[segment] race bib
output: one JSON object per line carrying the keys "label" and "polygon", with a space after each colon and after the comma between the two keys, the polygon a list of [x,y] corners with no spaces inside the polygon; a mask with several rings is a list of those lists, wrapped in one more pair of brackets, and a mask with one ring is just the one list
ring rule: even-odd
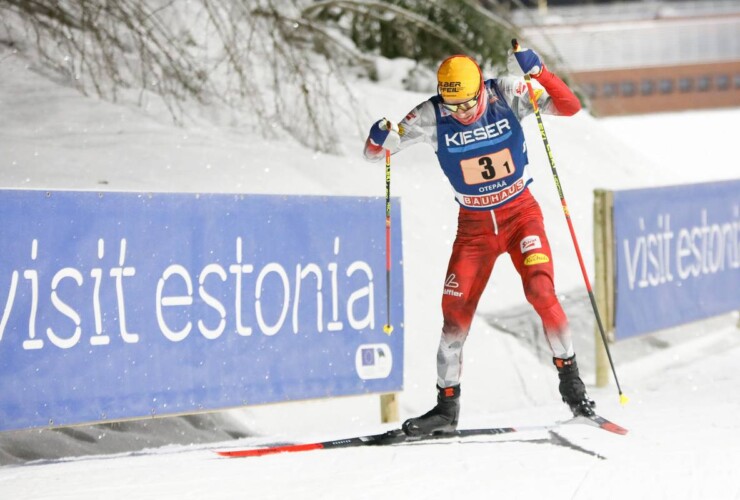
{"label": "race bib", "polygon": [[465,183],[469,185],[475,185],[495,181],[509,176],[514,174],[516,170],[511,154],[510,150],[507,148],[500,151],[480,156],[475,158],[463,160],[460,163]]}

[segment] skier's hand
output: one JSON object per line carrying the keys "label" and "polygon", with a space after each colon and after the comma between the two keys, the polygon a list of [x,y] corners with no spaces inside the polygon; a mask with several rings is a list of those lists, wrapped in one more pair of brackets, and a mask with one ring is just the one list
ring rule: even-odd
{"label": "skier's hand", "polygon": [[519,75],[528,74],[534,77],[540,76],[544,68],[544,64],[541,58],[534,50],[521,48],[517,51],[511,51],[507,63],[507,68],[511,74]]}
{"label": "skier's hand", "polygon": [[400,142],[400,138],[399,129],[397,125],[384,118],[374,123],[370,130],[368,140],[374,145],[393,151],[397,148]]}

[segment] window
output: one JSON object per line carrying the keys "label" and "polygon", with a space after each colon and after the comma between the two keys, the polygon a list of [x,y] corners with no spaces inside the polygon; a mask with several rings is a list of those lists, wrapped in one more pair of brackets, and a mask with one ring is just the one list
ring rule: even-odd
{"label": "window", "polygon": [[634,82],[630,81],[623,81],[620,85],[620,90],[622,95],[626,97],[631,97],[635,95],[636,87]]}
{"label": "window", "polygon": [[730,85],[730,79],[728,75],[724,74],[720,75],[717,75],[715,79],[715,85],[717,89],[722,91],[727,90],[729,89]]}
{"label": "window", "polygon": [[590,83],[581,85],[582,92],[588,97],[593,98],[597,96],[597,87],[595,84]]}
{"label": "window", "polygon": [[670,79],[661,79],[659,82],[658,86],[660,94],[669,94],[673,92],[674,92],[674,81]]}
{"label": "window", "polygon": [[690,92],[693,90],[694,83],[692,78],[684,77],[679,79],[678,83],[679,91],[683,93]]}
{"label": "window", "polygon": [[646,79],[641,81],[640,87],[640,91],[641,95],[649,95],[653,94],[655,86],[654,82],[651,80]]}
{"label": "window", "polygon": [[701,92],[705,92],[710,90],[711,88],[711,78],[712,77],[704,75],[706,76],[702,76],[697,79],[697,89]]}
{"label": "window", "polygon": [[617,85],[614,83],[604,83],[602,87],[602,96],[606,98],[612,97],[616,95],[617,93]]}

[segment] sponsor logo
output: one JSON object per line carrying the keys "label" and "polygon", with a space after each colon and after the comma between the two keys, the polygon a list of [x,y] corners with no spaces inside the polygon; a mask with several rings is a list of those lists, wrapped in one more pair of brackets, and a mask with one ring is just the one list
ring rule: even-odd
{"label": "sponsor logo", "polygon": [[412,111],[408,113],[404,119],[404,121],[410,125],[417,121],[419,117],[419,116],[416,111],[417,110],[412,110]]}
{"label": "sponsor logo", "polygon": [[442,91],[451,92],[458,92],[462,84],[460,81],[452,81],[446,82],[442,81],[444,82],[439,82],[440,92]]}
{"label": "sponsor logo", "polygon": [[524,266],[529,266],[551,262],[548,256],[544,254],[540,253],[536,253],[528,256],[524,261]]}
{"label": "sponsor logo", "polygon": [[393,359],[390,347],[386,344],[362,344],[356,349],[355,362],[356,371],[359,377],[364,380],[386,378],[390,375],[393,364]]}
{"label": "sponsor logo", "polygon": [[459,288],[459,284],[456,280],[456,274],[452,273],[446,278],[445,284],[445,288],[443,292],[444,295],[448,295],[456,297],[460,297],[463,296],[463,293],[455,290],[453,290]]}
{"label": "sponsor logo", "polygon": [[521,240],[520,245],[521,252],[525,253],[532,250],[537,249],[542,247],[540,239],[538,235],[531,235],[533,236],[528,236]]}
{"label": "sponsor logo", "polygon": [[511,186],[498,192],[487,195],[471,196],[473,195],[460,195],[459,199],[463,205],[470,207],[486,207],[498,205],[507,199],[517,194],[523,190],[525,186],[524,179],[519,179]]}
{"label": "sponsor logo", "polygon": [[477,189],[480,192],[495,191],[501,189],[502,189],[508,186],[507,182],[504,179],[488,185],[483,186]]}
{"label": "sponsor logo", "polygon": [[507,130],[511,133],[511,127],[508,119],[501,119],[501,120],[483,127],[461,132],[456,132],[452,134],[445,134],[445,145],[448,147],[453,146],[457,147],[476,142],[487,140],[501,136]]}

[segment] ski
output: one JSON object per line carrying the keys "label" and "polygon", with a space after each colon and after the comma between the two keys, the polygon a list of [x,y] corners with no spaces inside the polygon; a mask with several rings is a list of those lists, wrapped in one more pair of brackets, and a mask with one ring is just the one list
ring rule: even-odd
{"label": "ski", "polygon": [[592,416],[578,416],[563,423],[566,424],[582,424],[596,427],[620,435],[625,435],[629,432],[627,429],[598,415],[594,415]]}
{"label": "ski", "polygon": [[369,446],[381,446],[449,439],[458,439],[476,436],[482,436],[499,435],[520,432],[549,431],[565,425],[579,424],[592,426],[621,435],[628,434],[626,429],[598,415],[593,416],[579,416],[568,420],[547,425],[542,425],[518,427],[500,427],[469,429],[461,429],[451,432],[415,437],[406,436],[401,429],[396,429],[379,434],[360,436],[336,440],[302,444],[282,444],[249,449],[225,450],[215,451],[218,455],[231,458],[252,457],[281,453]]}

